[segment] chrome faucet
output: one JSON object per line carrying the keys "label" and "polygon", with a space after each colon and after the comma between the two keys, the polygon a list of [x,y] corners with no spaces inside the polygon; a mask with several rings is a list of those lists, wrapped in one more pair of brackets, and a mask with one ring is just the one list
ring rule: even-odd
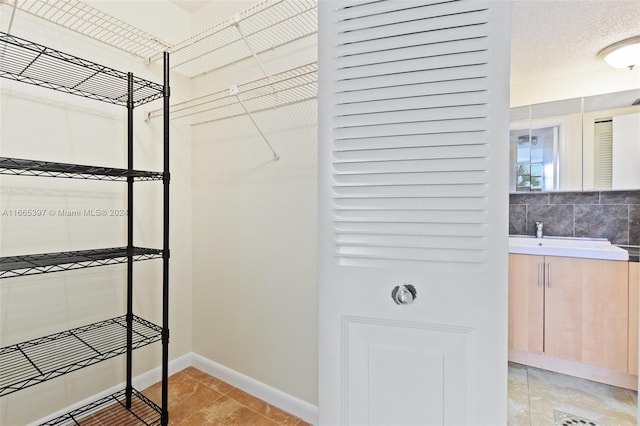
{"label": "chrome faucet", "polygon": [[536,226],[536,238],[542,238],[543,236],[543,222],[535,222]]}

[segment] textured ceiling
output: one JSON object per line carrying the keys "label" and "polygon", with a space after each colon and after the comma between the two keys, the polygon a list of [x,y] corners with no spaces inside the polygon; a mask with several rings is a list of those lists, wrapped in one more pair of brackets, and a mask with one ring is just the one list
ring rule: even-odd
{"label": "textured ceiling", "polygon": [[520,84],[529,81],[570,76],[577,73],[599,72],[609,66],[596,56],[598,52],[611,43],[640,34],[640,0],[515,0],[512,4],[512,83]]}

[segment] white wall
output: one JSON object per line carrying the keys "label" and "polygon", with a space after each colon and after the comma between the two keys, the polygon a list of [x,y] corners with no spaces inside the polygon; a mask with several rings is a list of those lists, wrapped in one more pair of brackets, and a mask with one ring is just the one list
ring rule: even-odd
{"label": "white wall", "polygon": [[[317,404],[317,374],[316,157],[316,100],[255,114],[255,118],[280,156],[280,161],[273,161],[272,154],[246,115],[193,128],[193,344],[194,352],[312,404]],[[227,67],[194,81],[194,93],[204,94],[263,77],[254,61],[249,59]],[[316,42],[314,38],[260,56],[268,73],[273,73],[316,60]],[[193,30],[209,27],[256,2],[216,2],[194,14]]]}
{"label": "white wall", "polygon": [[640,66],[633,70],[611,68],[605,71],[597,73],[585,73],[578,69],[572,75],[559,77],[555,79],[547,79],[541,80],[537,78],[535,72],[531,72],[527,77],[520,80],[511,82],[510,104],[512,107],[573,98],[596,95],[640,88]]}
{"label": "white wall", "polygon": [[[1,93],[0,152],[1,156],[120,167],[126,167],[126,109],[3,79]],[[0,185],[0,209],[9,212],[19,209],[45,209],[47,216],[34,218],[0,215],[0,252],[1,256],[126,245],[126,220],[122,217],[65,216],[57,210],[108,209],[126,209],[126,185],[119,183],[28,177],[1,176]],[[125,303],[126,272],[123,265],[2,280],[0,284],[0,347],[123,314]],[[171,230],[172,255],[170,272],[171,294],[170,320],[171,336],[170,357],[175,358],[191,351],[191,167],[190,128],[175,124],[171,130],[172,207]],[[33,421],[122,382],[124,378],[124,357],[111,360],[12,394],[0,399],[0,425],[17,425]],[[162,82],[161,68],[157,66],[145,67],[139,60],[19,13],[11,29],[13,34],[119,69]],[[141,246],[162,247],[162,185],[156,181],[135,184],[135,244]],[[161,324],[161,261],[153,260],[134,264],[134,313],[158,324]],[[135,148],[135,169],[162,170],[162,120],[144,123],[146,109],[161,106],[161,100],[136,109],[134,130]],[[160,366],[160,344],[154,344],[136,351],[134,357],[134,375]],[[189,96],[189,82],[174,75],[172,82],[174,92]],[[144,16],[131,9],[134,3],[114,2],[129,8],[131,18]],[[2,30],[8,29],[8,13],[2,16]]]}

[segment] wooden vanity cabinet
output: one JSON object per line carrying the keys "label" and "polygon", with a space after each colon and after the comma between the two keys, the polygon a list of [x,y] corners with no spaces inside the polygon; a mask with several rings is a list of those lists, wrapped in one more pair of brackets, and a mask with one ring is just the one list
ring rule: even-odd
{"label": "wooden vanity cabinet", "polygon": [[509,261],[509,348],[529,353],[542,354],[543,350],[544,302],[544,289],[542,283],[541,270],[544,264],[544,256],[540,256],[517,254],[509,254]]}
{"label": "wooden vanity cabinet", "polygon": [[628,262],[560,257],[546,257],[549,269],[545,289],[545,336],[544,353],[549,356],[574,361],[627,373],[628,305]]}
{"label": "wooden vanity cabinet", "polygon": [[638,375],[638,324],[639,298],[640,264],[637,262],[629,262],[629,315],[628,362],[628,373],[634,375]]}
{"label": "wooden vanity cabinet", "polygon": [[[628,262],[563,257],[510,254],[509,287],[509,341],[510,357],[517,362],[525,362],[531,358],[538,367],[545,368],[547,362],[558,364],[555,360],[566,360],[626,373],[628,369]],[[511,357],[513,351],[518,359]]]}

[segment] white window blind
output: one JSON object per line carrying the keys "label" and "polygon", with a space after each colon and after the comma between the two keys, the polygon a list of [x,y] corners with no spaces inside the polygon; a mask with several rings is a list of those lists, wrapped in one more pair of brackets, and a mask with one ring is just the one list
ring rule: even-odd
{"label": "white window blind", "polygon": [[612,122],[610,119],[596,122],[594,126],[595,160],[595,188],[600,189],[612,189],[613,155],[613,129]]}

